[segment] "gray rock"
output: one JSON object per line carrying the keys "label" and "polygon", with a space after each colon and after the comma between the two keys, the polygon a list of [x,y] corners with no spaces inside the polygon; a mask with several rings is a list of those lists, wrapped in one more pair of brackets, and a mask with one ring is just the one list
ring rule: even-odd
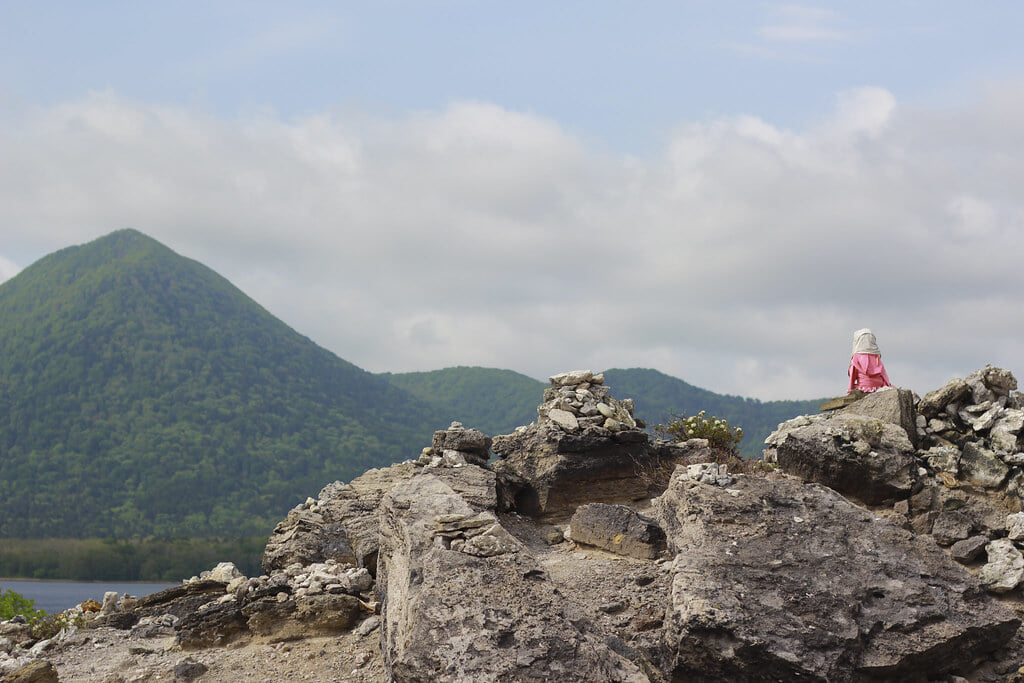
{"label": "gray rock", "polygon": [[970,393],[970,388],[962,378],[954,378],[941,388],[926,394],[919,403],[918,410],[927,417],[932,418],[945,411],[947,405],[958,402]]}
{"label": "gray rock", "polygon": [[579,505],[592,502],[625,503],[645,497],[650,483],[637,476],[645,467],[652,468],[661,458],[645,433],[639,430],[630,430],[606,436],[581,434],[570,434],[543,424],[535,424],[518,430],[513,434],[494,437],[492,448],[499,459],[493,466],[498,475],[520,482],[519,488],[509,494],[517,511],[526,515],[569,516]]}
{"label": "gray rock", "polygon": [[991,451],[980,446],[975,442],[968,442],[964,444],[959,465],[962,477],[970,483],[987,488],[997,488],[1003,484],[1010,470],[1003,461]]}
{"label": "gray rock", "polygon": [[989,541],[986,536],[979,535],[958,541],[950,547],[950,553],[955,560],[963,564],[968,564],[980,557]]}
{"label": "gray rock", "polygon": [[856,414],[874,418],[893,424],[902,428],[912,442],[916,441],[917,427],[913,393],[907,389],[895,388],[867,394],[854,403],[836,412],[843,413]]}
{"label": "gray rock", "polygon": [[940,545],[947,546],[970,537],[974,529],[974,523],[965,513],[954,511],[941,511],[935,519],[930,533]]}
{"label": "gray rock", "polygon": [[1024,410],[1009,408],[1003,410],[998,419],[992,427],[989,434],[990,445],[994,451],[1011,453],[1017,450],[1018,440],[1019,435],[1024,427]]}
{"label": "gray rock", "polygon": [[554,387],[569,386],[574,386],[585,382],[599,384],[603,382],[603,376],[600,377],[601,381],[595,381],[594,374],[591,370],[575,370],[557,374],[553,376],[549,377],[549,381]]}
{"label": "gray rock", "polygon": [[502,681],[506,680],[647,681],[636,665],[614,652],[596,636],[578,627],[564,615],[571,610],[534,559],[526,550],[482,558],[449,549],[433,529],[436,518],[451,514],[472,516],[473,509],[441,479],[423,475],[403,483],[384,497],[381,504],[381,543],[377,588],[381,606],[381,650],[390,675],[396,681]]}
{"label": "gray rock", "polygon": [[1024,579],[1024,557],[1009,539],[1004,538],[994,540],[987,544],[985,549],[989,561],[981,569],[979,576],[986,589],[994,593],[1006,593],[1016,588]]}
{"label": "gray rock", "polygon": [[361,622],[354,630],[354,632],[363,637],[368,635],[379,628],[380,624],[380,619],[377,615],[372,615]]}
{"label": "gray rock", "polygon": [[994,400],[996,398],[996,394],[986,386],[982,377],[979,373],[981,371],[977,371],[967,376],[965,380],[971,392],[971,401],[975,404],[980,404]]}
{"label": "gray rock", "polygon": [[927,538],[917,537],[852,504],[823,486],[801,484],[788,477],[774,480],[743,475],[728,489],[705,485],[674,475],[668,491],[654,502],[672,550],[677,553],[673,566],[672,605],[663,636],[677,645],[675,680],[918,680],[935,679],[963,663],[1000,647],[1012,637],[1021,623],[1010,610],[985,595],[978,581]]}
{"label": "gray rock", "polygon": [[592,503],[578,507],[570,522],[570,536],[573,541],[597,547],[619,555],[641,559],[655,559],[665,551],[665,533],[655,521],[641,515],[627,506]]}
{"label": "gray rock", "polygon": [[476,429],[471,428],[467,429],[460,422],[453,422],[447,430],[440,430],[433,433],[432,446],[435,452],[442,453],[447,450],[461,452],[468,463],[484,466],[490,457],[491,438]]}
{"label": "gray rock", "polygon": [[1019,512],[1007,516],[1006,520],[1007,538],[1012,541],[1018,542],[1024,540],[1024,512]]}
{"label": "gray rock", "polygon": [[974,372],[969,375],[966,380],[969,384],[976,379],[980,380],[983,385],[997,395],[1002,396],[1006,396],[1013,390],[1017,389],[1017,380],[1010,371],[987,364],[983,369]]}
{"label": "gray rock", "polygon": [[955,476],[959,473],[959,462],[961,455],[960,450],[953,446],[934,446],[924,453],[924,457],[930,468],[936,472],[947,472]]}
{"label": "gray rock", "polygon": [[815,420],[804,423],[795,420],[785,424],[768,438],[773,453],[772,457],[785,472],[825,485],[841,493],[870,505],[891,503],[909,496],[917,484],[917,465],[909,438],[902,428],[888,422],[856,414],[846,412],[820,416]]}
{"label": "gray rock", "polygon": [[[348,483],[334,482],[320,492],[317,512],[294,508],[285,520],[277,525],[267,544],[263,558],[264,571],[270,573],[296,563],[306,565],[331,559],[365,568],[375,574],[379,544],[378,510],[382,497],[398,483],[424,474],[423,469],[409,463],[401,463],[386,468],[372,469]],[[494,508],[497,501],[496,479],[492,471],[472,464],[456,469],[435,468],[430,470],[431,475],[450,481],[459,493],[478,509]]]}
{"label": "gray rock", "polygon": [[1008,497],[1015,500],[1018,506],[1024,505],[1024,471],[1014,468],[1008,479],[1004,490]]}
{"label": "gray rock", "polygon": [[563,429],[570,432],[575,432],[579,430],[579,423],[575,415],[565,410],[557,409],[553,409],[547,412],[547,418]]}

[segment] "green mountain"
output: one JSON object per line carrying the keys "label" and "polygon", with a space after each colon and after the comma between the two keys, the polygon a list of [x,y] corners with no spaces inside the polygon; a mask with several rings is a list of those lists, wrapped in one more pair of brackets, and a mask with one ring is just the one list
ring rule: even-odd
{"label": "green mountain", "polygon": [[733,426],[742,427],[744,433],[740,446],[740,454],[748,459],[760,457],[764,440],[782,422],[800,415],[818,413],[818,407],[825,399],[797,401],[776,401],[762,402],[756,399],[717,394],[691,385],[681,380],[652,369],[611,369],[604,372],[606,383],[616,398],[634,398],[636,414],[650,425],[665,424],[675,415],[695,415],[703,410],[710,416],[726,419]]}
{"label": "green mountain", "polygon": [[437,428],[447,426],[443,413],[406,391],[331,354],[279,321],[219,275],[136,231],[124,229],[90,243],[50,254],[0,286],[0,537],[248,536],[268,533],[290,507],[330,481],[353,478],[367,469],[416,455]]}
{"label": "green mountain", "polygon": [[491,436],[510,433],[518,426],[528,424],[537,418],[537,406],[541,403],[544,389],[550,385],[509,370],[459,366],[435,371],[392,374],[384,373],[382,377],[427,402],[432,403],[448,416],[448,421],[460,421],[467,427],[475,428]]}

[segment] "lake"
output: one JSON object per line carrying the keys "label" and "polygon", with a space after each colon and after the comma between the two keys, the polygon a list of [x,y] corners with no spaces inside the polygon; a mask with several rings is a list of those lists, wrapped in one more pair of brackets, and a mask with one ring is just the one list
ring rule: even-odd
{"label": "lake", "polygon": [[51,613],[55,613],[74,606],[89,599],[102,603],[104,593],[108,591],[116,591],[121,595],[128,593],[136,597],[141,597],[178,584],[174,583],[153,583],[131,582],[120,583],[108,582],[87,582],[47,581],[20,579],[0,579],[0,591],[10,590],[34,601],[36,608]]}

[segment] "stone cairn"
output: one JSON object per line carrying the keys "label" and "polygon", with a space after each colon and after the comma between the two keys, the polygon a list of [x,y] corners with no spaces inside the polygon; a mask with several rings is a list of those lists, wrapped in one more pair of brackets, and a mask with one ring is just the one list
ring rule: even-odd
{"label": "stone cairn", "polygon": [[992,489],[1006,485],[1008,493],[1024,500],[1024,446],[1021,442],[1021,433],[1024,426],[1024,395],[1017,391],[1017,380],[1009,371],[989,365],[963,378],[955,378],[939,389],[928,393],[917,403],[917,435],[927,450],[918,451],[927,467],[949,486],[961,477],[974,485]]}
{"label": "stone cairn", "polygon": [[643,421],[634,417],[634,405],[632,399],[615,400],[609,393],[608,387],[604,385],[604,375],[587,370],[576,370],[558,374],[548,378],[551,385],[543,394],[543,402],[538,408],[539,424],[553,425],[563,431],[571,433],[602,431],[613,433],[646,427]]}
{"label": "stone cairn", "polygon": [[475,428],[465,428],[461,422],[454,421],[447,430],[439,430],[434,433],[431,446],[423,449],[420,457],[414,464],[425,467],[458,467],[470,464],[485,467],[489,459],[492,439]]}
{"label": "stone cairn", "polygon": [[982,557],[987,558],[978,573],[985,587],[992,593],[1008,593],[1024,583],[1024,512],[1011,513],[1001,524],[1000,516],[972,514],[969,508],[958,509],[954,504],[970,500],[969,491],[976,488],[998,495],[1011,509],[1024,507],[1024,396],[1017,390],[1017,379],[1007,370],[989,365],[962,378],[955,378],[939,389],[926,394],[917,404],[917,434],[922,443],[917,455],[924,474],[932,474],[940,485],[941,495],[936,495],[927,489],[897,505],[897,509],[911,519],[916,531],[929,531],[940,545],[947,546],[955,559],[969,565]]}

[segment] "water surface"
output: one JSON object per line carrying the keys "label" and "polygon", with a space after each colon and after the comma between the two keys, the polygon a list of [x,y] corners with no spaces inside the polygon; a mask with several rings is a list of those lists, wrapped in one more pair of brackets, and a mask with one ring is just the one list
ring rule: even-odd
{"label": "water surface", "polygon": [[115,591],[121,595],[128,593],[136,597],[141,597],[179,584],[175,583],[111,582],[78,582],[22,579],[0,579],[0,592],[11,590],[34,601],[36,608],[52,613],[56,613],[90,599],[102,603],[104,592]]}

